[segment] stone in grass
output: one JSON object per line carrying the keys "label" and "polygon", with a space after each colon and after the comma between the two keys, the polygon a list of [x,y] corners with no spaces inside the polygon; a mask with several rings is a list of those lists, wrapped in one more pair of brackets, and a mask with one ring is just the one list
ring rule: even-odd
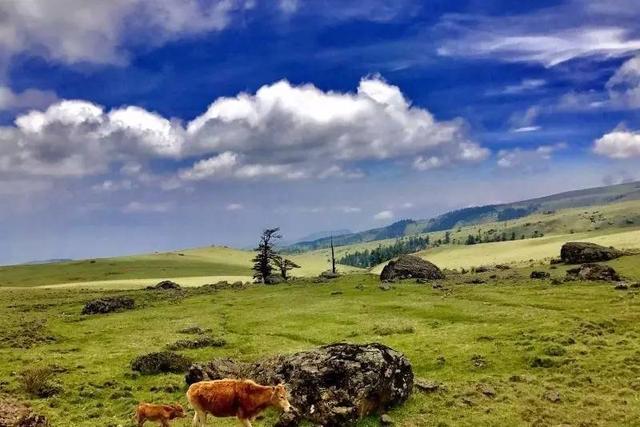
{"label": "stone in grass", "polygon": [[420,379],[416,379],[414,382],[414,388],[424,393],[434,393],[439,391],[444,388],[441,384],[435,381]]}
{"label": "stone in grass", "polygon": [[492,398],[496,396],[497,393],[493,387],[487,384],[483,383],[479,383],[476,387],[477,391],[484,395],[484,396]]}
{"label": "stone in grass", "polygon": [[607,265],[587,263],[582,265],[579,267],[567,270],[566,277],[569,280],[598,281],[613,281],[615,282],[620,281],[620,276],[613,268]]}
{"label": "stone in grass", "polygon": [[181,286],[177,283],[174,282],[170,280],[164,280],[153,286],[150,286],[145,289],[149,290],[180,290]]}
{"label": "stone in grass", "polygon": [[395,424],[392,418],[387,414],[383,414],[380,418],[380,425],[383,426],[391,426],[395,425]]}
{"label": "stone in grass", "polygon": [[560,393],[554,390],[549,390],[544,393],[543,398],[548,401],[554,403],[559,403],[561,402],[561,398]]}
{"label": "stone in grass", "polygon": [[617,290],[627,290],[629,289],[629,285],[627,283],[623,282],[619,282],[615,284],[614,289]]}
{"label": "stone in grass", "polygon": [[131,369],[145,375],[150,375],[162,373],[182,373],[187,371],[192,362],[191,360],[177,353],[169,351],[163,351],[146,354],[138,357],[131,362]]}
{"label": "stone in grass", "polygon": [[606,261],[614,259],[624,255],[623,252],[612,247],[606,247],[592,243],[586,242],[566,242],[561,249],[561,257],[562,261],[568,264],[576,264]]}
{"label": "stone in grass", "polygon": [[366,344],[337,343],[308,351],[292,354],[275,356],[252,363],[235,362],[228,359],[217,359],[205,365],[193,365],[185,378],[188,384],[207,379],[234,378],[249,378],[261,384],[286,383],[291,397],[290,402],[296,410],[281,416],[275,426],[282,427],[297,426],[306,420],[314,425],[333,426],[353,426],[364,417],[377,413],[384,413],[389,409],[405,402],[411,394],[413,387],[413,371],[410,363],[405,356],[384,345],[376,343]]}
{"label": "stone in grass", "polygon": [[132,298],[124,296],[117,296],[113,297],[110,297],[93,300],[86,303],[81,313],[87,315],[94,314],[104,314],[112,312],[133,309],[135,306],[135,302]]}
{"label": "stone in grass", "polygon": [[171,350],[196,349],[210,347],[222,347],[226,345],[226,341],[221,338],[216,338],[208,336],[200,336],[193,339],[182,339],[168,345],[166,349]]}
{"label": "stone in grass", "polygon": [[397,260],[389,262],[383,269],[380,275],[380,281],[391,281],[399,279],[418,278],[433,280],[440,280],[445,278],[444,274],[437,266],[430,262],[419,257],[411,255],[401,255]]}
{"label": "stone in grass", "polygon": [[550,277],[550,273],[549,272],[539,271],[533,271],[532,273],[531,271],[530,278],[533,279],[546,279]]}

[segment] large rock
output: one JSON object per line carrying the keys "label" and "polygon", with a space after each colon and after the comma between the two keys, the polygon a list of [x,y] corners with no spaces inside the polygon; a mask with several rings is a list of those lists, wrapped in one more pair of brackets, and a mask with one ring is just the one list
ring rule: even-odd
{"label": "large rock", "polygon": [[86,303],[82,311],[82,314],[103,314],[118,311],[133,309],[135,306],[135,302],[132,298],[124,296],[116,296],[114,297],[108,297],[90,301]]}
{"label": "large rock", "polygon": [[145,289],[150,290],[180,290],[181,286],[177,283],[170,280],[164,280],[152,286],[149,286]]}
{"label": "large rock", "polygon": [[620,279],[618,273],[611,267],[606,265],[586,263],[580,266],[580,267],[569,269],[566,274],[567,274],[566,278],[569,280],[606,281],[619,281]]}
{"label": "large rock", "polygon": [[444,279],[445,277],[441,270],[437,266],[430,262],[416,256],[410,255],[402,255],[397,260],[389,262],[383,269],[380,276],[380,280],[385,281],[392,281],[397,279],[420,278],[430,280],[435,280]]}
{"label": "large rock", "polygon": [[579,264],[606,261],[617,258],[623,255],[623,252],[611,247],[606,247],[592,243],[584,242],[568,242],[563,245],[561,249],[561,260],[566,263],[571,264]]}
{"label": "large rock", "polygon": [[406,401],[413,389],[413,371],[410,363],[405,356],[386,346],[376,343],[366,345],[338,343],[305,352],[278,356],[262,360],[252,364],[235,362],[228,359],[218,359],[203,365],[193,365],[185,378],[188,384],[203,380],[227,378],[249,378],[261,384],[285,383],[291,397],[290,401],[296,410],[291,413],[282,415],[276,426],[297,426],[304,420],[327,427],[349,426],[368,415],[383,412]]}

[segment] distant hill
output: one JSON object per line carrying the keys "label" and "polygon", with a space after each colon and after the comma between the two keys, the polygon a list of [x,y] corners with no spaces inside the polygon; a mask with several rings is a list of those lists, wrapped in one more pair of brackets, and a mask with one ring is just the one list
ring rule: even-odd
{"label": "distant hill", "polygon": [[69,262],[73,261],[72,259],[66,258],[59,258],[61,259],[57,259],[37,260],[24,263],[22,264],[25,265],[34,265],[49,264],[53,264]]}
{"label": "distant hill", "polygon": [[[462,226],[466,226],[498,221],[506,221],[524,217],[536,213],[552,212],[559,209],[594,206],[634,200],[640,200],[640,182],[628,183],[566,192],[543,197],[510,203],[472,207],[451,211],[430,219],[417,220],[405,219],[387,226],[354,233],[348,233],[332,237],[335,245],[347,245],[406,236],[419,233],[447,230]],[[291,252],[305,251],[325,248],[329,246],[329,238],[319,238],[300,242],[286,247]]]}

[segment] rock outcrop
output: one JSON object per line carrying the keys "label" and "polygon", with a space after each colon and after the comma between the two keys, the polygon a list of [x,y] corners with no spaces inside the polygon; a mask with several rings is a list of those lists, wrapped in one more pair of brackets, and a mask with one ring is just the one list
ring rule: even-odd
{"label": "rock outcrop", "polygon": [[617,258],[625,254],[621,251],[611,247],[606,247],[592,243],[584,242],[568,242],[563,245],[561,249],[561,260],[568,264],[579,264],[606,261]]}
{"label": "rock outcrop", "polygon": [[117,311],[134,309],[135,305],[135,301],[132,298],[124,296],[118,296],[114,297],[108,297],[90,301],[86,303],[81,313],[86,315],[90,314],[103,314]]}
{"label": "rock outcrop", "polygon": [[621,280],[618,274],[612,267],[605,265],[588,263],[580,266],[580,267],[569,269],[566,274],[566,280],[603,281],[612,281],[616,282]]}
{"label": "rock outcrop", "polygon": [[276,425],[282,427],[299,425],[304,419],[316,425],[333,427],[354,425],[357,421],[370,414],[383,413],[388,409],[401,404],[407,400],[413,388],[413,371],[410,363],[405,356],[388,347],[378,343],[362,345],[356,344],[339,343],[318,348],[314,350],[269,358],[251,364],[234,362],[228,359],[218,359],[203,365],[192,365],[185,378],[188,384],[203,380],[226,378],[249,378],[261,384],[285,383],[291,397],[290,401],[296,410],[283,415]]}
{"label": "rock outcrop", "polygon": [[399,279],[418,278],[430,280],[438,280],[446,278],[441,270],[435,265],[428,261],[413,255],[402,255],[397,260],[389,262],[383,269],[380,275],[380,280],[385,281],[391,281]]}
{"label": "rock outcrop", "polygon": [[164,280],[153,286],[150,286],[145,289],[149,290],[180,290],[181,286],[177,283],[170,280]]}

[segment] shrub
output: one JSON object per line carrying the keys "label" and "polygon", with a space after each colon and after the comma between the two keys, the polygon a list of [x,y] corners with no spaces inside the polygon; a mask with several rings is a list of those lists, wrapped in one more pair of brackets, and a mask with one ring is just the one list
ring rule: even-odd
{"label": "shrub", "polygon": [[62,391],[62,387],[53,381],[53,377],[54,373],[52,368],[47,366],[34,366],[36,367],[25,368],[20,374],[20,380],[25,391],[29,394],[37,397],[46,398],[57,394]]}

